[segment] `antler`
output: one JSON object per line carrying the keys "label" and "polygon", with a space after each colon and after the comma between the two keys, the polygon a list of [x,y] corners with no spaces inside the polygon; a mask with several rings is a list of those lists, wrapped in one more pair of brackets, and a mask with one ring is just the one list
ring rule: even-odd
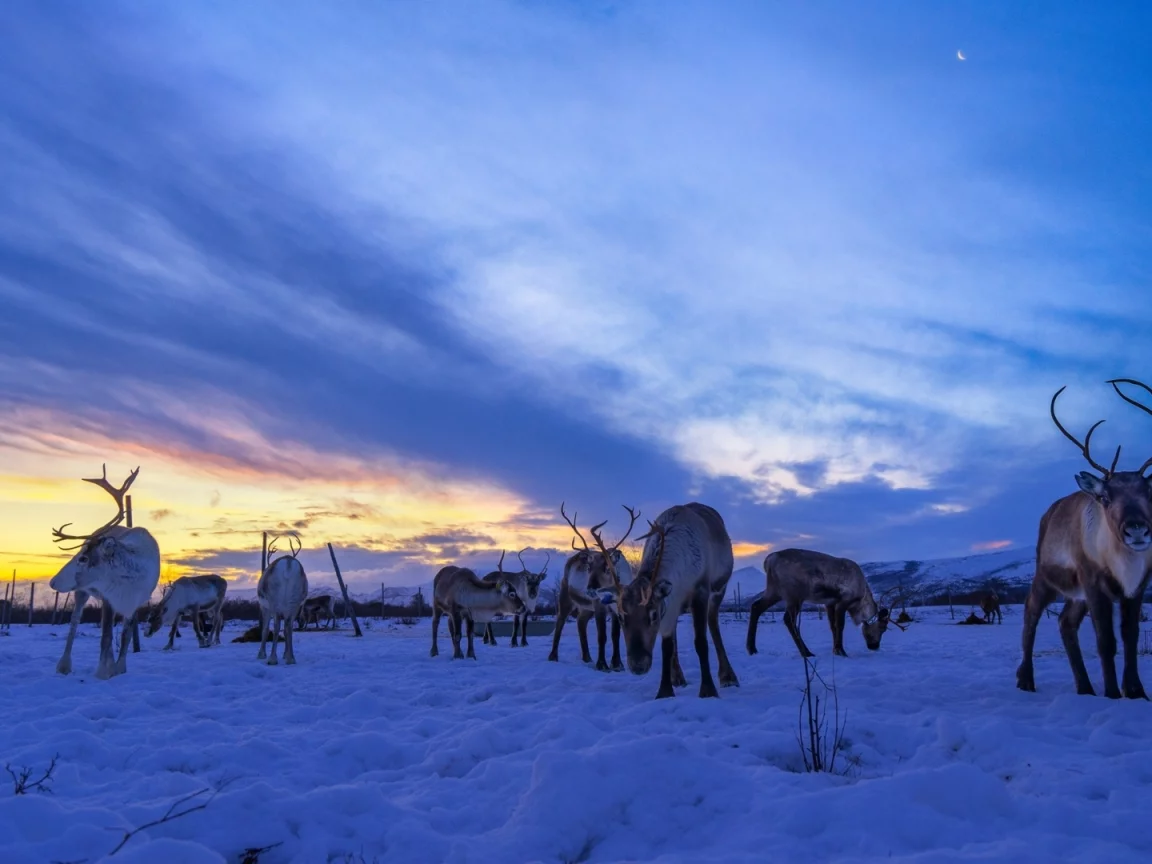
{"label": "antler", "polygon": [[539,571],[542,576],[546,574],[548,566],[550,562],[550,552],[546,551],[546,561],[544,566],[541,571]]}
{"label": "antler", "polygon": [[525,548],[517,552],[517,556],[520,562],[523,571],[527,571],[528,569],[526,564],[523,560],[522,556],[522,552],[527,550],[528,547],[523,547]]}
{"label": "antler", "polygon": [[[576,526],[575,519],[577,515],[574,511],[573,517],[569,518],[565,512],[564,507],[564,502],[562,502],[560,510],[563,518],[570,526],[581,541],[585,551],[590,551],[587,541]],[[575,545],[575,538],[571,541],[573,550],[579,551]]]}
{"label": "antler", "polygon": [[898,587],[893,587],[882,593],[879,600],[878,609],[882,608],[888,610],[888,623],[898,628],[902,631],[906,631],[908,625],[900,624],[891,613],[894,603],[889,601],[889,597],[895,597],[898,591],[902,590]]}
{"label": "antler", "polygon": [[[1105,480],[1114,472],[1106,468],[1095,461],[1090,454],[1090,439],[1095,430],[1105,421],[1101,420],[1096,422],[1089,430],[1083,444],[1063,426],[1058,419],[1055,412],[1055,403],[1060,394],[1066,389],[1066,384],[1053,395],[1050,405],[1050,414],[1053,421],[1062,434],[1079,447],[1084,457],[1092,467],[1104,475]],[[1119,446],[1113,462],[1113,470],[1119,459]]]}
{"label": "antler", "polygon": [[503,562],[506,554],[506,550],[502,550],[502,553],[498,563],[498,572],[503,573]]}
{"label": "antler", "polygon": [[[296,532],[291,532],[288,536],[289,542],[290,553],[294,560],[302,549],[302,542]],[[295,540],[295,545],[293,544],[293,540]]]}
{"label": "antler", "polygon": [[591,528],[590,532],[605,558],[606,566],[616,586],[621,586],[612,557],[610,553],[617,551],[630,534],[639,516],[638,512],[626,505],[621,505],[630,515],[630,523],[624,535],[609,550],[605,545],[599,531],[606,524],[606,520]]}
{"label": "antler", "polygon": [[650,584],[654,585],[658,576],[666,543],[666,528],[658,525],[651,520],[648,520],[650,528],[649,532],[636,539],[644,539],[654,534],[658,534],[660,538],[660,547],[657,556],[655,565],[649,578]]}
{"label": "antler", "polygon": [[83,482],[88,482],[98,486],[110,494],[116,502],[118,507],[117,515],[106,523],[87,535],[73,535],[65,534],[63,529],[74,523],[66,523],[53,531],[53,540],[58,543],[67,540],[76,540],[85,541],[121,523],[125,517],[126,513],[124,503],[125,495],[139,474],[140,466],[133,470],[119,488],[113,486],[107,479],[106,463],[102,463],[102,478],[82,478]]}
{"label": "antler", "polygon": [[[1142,382],[1135,379],[1126,378],[1110,379],[1107,383],[1111,384],[1116,392],[1123,400],[1145,412],[1152,415],[1152,408],[1126,395],[1118,386],[1121,383],[1130,384],[1141,388],[1152,395],[1152,387]],[[1143,475],[1146,470],[1152,466],[1152,457],[1139,468],[1137,473]]]}

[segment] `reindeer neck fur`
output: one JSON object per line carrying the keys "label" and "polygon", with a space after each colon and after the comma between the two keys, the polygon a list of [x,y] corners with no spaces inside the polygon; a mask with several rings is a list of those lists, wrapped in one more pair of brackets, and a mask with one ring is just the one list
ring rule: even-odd
{"label": "reindeer neck fur", "polygon": [[1084,557],[1098,570],[1106,570],[1120,586],[1125,597],[1134,598],[1142,592],[1152,569],[1152,548],[1139,552],[1131,550],[1112,531],[1099,502],[1090,495],[1081,492],[1075,494],[1084,500],[1078,510]]}

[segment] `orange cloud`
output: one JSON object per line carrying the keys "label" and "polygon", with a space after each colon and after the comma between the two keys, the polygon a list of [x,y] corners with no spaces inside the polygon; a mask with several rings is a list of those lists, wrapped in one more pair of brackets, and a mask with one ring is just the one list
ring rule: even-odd
{"label": "orange cloud", "polygon": [[988,551],[994,551],[1011,547],[1014,543],[1009,540],[997,540],[995,541],[988,541],[976,543],[971,546],[972,550],[977,552]]}
{"label": "orange cloud", "polygon": [[760,555],[765,555],[773,549],[776,544],[768,543],[754,543],[741,541],[733,543],[733,553],[735,558],[742,558]]}

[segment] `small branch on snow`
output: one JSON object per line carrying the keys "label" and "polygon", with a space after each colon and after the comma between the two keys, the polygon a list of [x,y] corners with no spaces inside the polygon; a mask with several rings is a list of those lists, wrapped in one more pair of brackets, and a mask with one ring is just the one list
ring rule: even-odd
{"label": "small branch on snow", "polygon": [[250,847],[245,849],[239,864],[259,864],[260,856],[265,853],[282,845],[283,841],[279,841],[264,847]]}
{"label": "small branch on snow", "polygon": [[[135,836],[141,832],[205,809],[209,806],[217,795],[233,782],[234,778],[222,781],[213,788],[207,788],[201,789],[180,798],[173,802],[163,816],[157,819],[126,832],[118,845],[108,853],[107,858],[115,855]],[[200,803],[180,810],[181,806],[205,794],[209,796]]]}
{"label": "small branch on snow", "polygon": [[14,784],[13,795],[23,795],[30,791],[39,791],[51,795],[52,791],[50,784],[60,754],[55,754],[52,758],[48,767],[40,778],[34,781],[31,780],[33,769],[26,766],[22,767],[17,774],[9,764],[5,763],[5,770],[11,778]]}

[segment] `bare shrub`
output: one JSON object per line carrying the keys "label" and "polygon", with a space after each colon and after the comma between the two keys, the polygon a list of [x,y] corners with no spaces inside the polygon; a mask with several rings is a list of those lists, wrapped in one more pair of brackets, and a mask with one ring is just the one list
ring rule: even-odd
{"label": "bare shrub", "polygon": [[51,794],[52,790],[50,784],[59,757],[57,753],[52,758],[48,767],[38,779],[32,780],[34,769],[24,766],[15,772],[9,764],[5,764],[5,769],[14,783],[13,795],[23,795],[31,791],[38,791],[44,793]]}
{"label": "bare shrub", "polygon": [[[844,745],[844,732],[848,712],[841,713],[835,684],[829,687],[808,657],[803,657],[805,685],[799,711],[797,741],[802,757],[805,770],[810,773],[822,772],[836,773],[836,759]],[[831,720],[827,715],[828,699],[830,693],[833,708]],[[822,700],[818,689],[815,693],[813,684],[818,684],[825,694]]]}

